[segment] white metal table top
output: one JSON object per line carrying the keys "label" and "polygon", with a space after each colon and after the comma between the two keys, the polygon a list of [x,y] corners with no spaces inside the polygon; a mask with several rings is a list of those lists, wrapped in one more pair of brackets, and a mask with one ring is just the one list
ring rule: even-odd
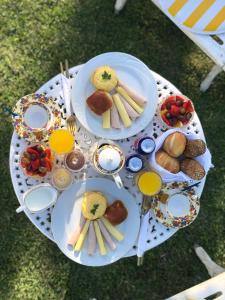
{"label": "white metal table top", "polygon": [[[19,202],[21,205],[23,193],[30,188],[38,183],[36,180],[26,177],[20,169],[19,164],[19,157],[21,152],[26,146],[26,142],[22,139],[14,132],[12,137],[10,151],[10,169],[13,186]],[[170,238],[178,229],[168,228],[164,226],[155,219],[153,212],[150,213],[148,233],[146,237],[146,250],[152,249]],[[136,136],[118,142],[127,154],[131,153],[134,140],[138,136],[149,135],[156,139],[167,129],[162,124],[156,113],[153,119],[145,129]],[[48,238],[54,242],[54,239],[51,230],[51,214],[52,208],[50,208],[41,213],[32,214],[25,210],[25,214],[36,227]],[[61,109],[62,118],[66,119],[66,111],[63,100],[59,95],[61,88],[60,77],[57,75],[42,86],[37,92],[40,93],[44,93],[48,96],[52,96],[59,104]],[[180,93],[178,89],[168,81],[155,72],[152,72],[157,83],[159,102],[164,97],[176,93]],[[80,146],[84,149],[88,149],[97,139],[83,128],[79,123],[78,125],[78,136]],[[125,170],[122,173],[125,188],[133,195],[137,203],[141,208],[141,196],[129,175]],[[205,140],[203,129],[196,113],[195,116],[191,124],[184,130],[188,133],[192,133],[196,135],[196,137]],[[82,65],[80,65],[70,69],[71,85]],[[100,176],[89,165],[86,171],[86,176],[91,178]],[[201,196],[205,184],[205,180],[203,180],[198,188],[197,194]],[[136,255],[136,245],[131,249],[126,256]],[[84,174],[79,174],[75,176],[74,180],[82,180]]]}

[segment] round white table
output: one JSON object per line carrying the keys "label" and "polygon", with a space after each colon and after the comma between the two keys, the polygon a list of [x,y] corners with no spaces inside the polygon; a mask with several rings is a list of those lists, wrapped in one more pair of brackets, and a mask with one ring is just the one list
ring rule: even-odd
{"label": "round white table", "polygon": [[[11,142],[10,153],[10,170],[13,186],[19,202],[21,205],[23,193],[33,186],[39,183],[39,182],[31,178],[26,177],[21,170],[19,166],[19,160],[20,154],[27,145],[25,141],[19,137],[17,135],[14,130]],[[165,227],[155,219],[153,212],[151,210],[149,221],[148,232],[146,238],[145,246],[146,250],[152,249],[165,241],[175,234],[177,229]],[[155,116],[148,126],[141,132],[137,135],[133,137],[118,141],[118,142],[126,154],[129,154],[133,152],[133,143],[137,136],[152,136],[155,140],[166,130],[165,126],[162,124],[156,112]],[[51,231],[51,216],[52,208],[50,208],[41,213],[32,214],[25,209],[25,213],[32,223],[48,238],[54,242],[54,238]],[[57,75],[42,86],[36,93],[43,93],[54,98],[61,108],[62,118],[66,120],[66,111],[62,97],[60,96],[61,86],[60,75]],[[180,93],[180,91],[173,85],[157,73],[153,72],[157,85],[159,101],[164,97],[176,93]],[[98,138],[87,132],[78,122],[78,133],[76,134],[79,145],[86,151],[90,148],[92,144],[96,142]],[[124,170],[121,172],[125,188],[132,194],[135,200],[141,209],[142,197],[138,191],[129,173]],[[188,134],[193,133],[198,138],[205,139],[202,127],[197,115],[196,113],[195,116],[191,124],[184,130]],[[79,174],[74,177],[74,181],[83,180],[86,178],[97,177],[101,177],[88,165],[85,173]],[[70,69],[71,86],[76,83],[76,76],[83,65],[79,65]],[[204,187],[205,180],[202,180],[197,190],[198,197],[200,197]],[[136,255],[136,245],[133,245],[133,248],[125,255],[128,256]],[[60,160],[57,164],[61,164]]]}

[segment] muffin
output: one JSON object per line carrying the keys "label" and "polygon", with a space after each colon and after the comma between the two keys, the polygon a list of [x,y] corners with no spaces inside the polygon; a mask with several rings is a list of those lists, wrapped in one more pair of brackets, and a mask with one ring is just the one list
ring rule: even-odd
{"label": "muffin", "polygon": [[180,165],[181,171],[191,178],[195,180],[201,180],[205,175],[205,171],[201,164],[198,162],[196,160],[187,158],[182,161]]}
{"label": "muffin", "polygon": [[94,86],[99,90],[101,90],[109,92],[114,88],[117,86],[118,81],[116,73],[113,69],[106,65],[98,68],[94,71],[91,77],[91,81]]}
{"label": "muffin", "polygon": [[105,196],[102,193],[94,191],[92,192],[85,192],[83,196],[82,207],[81,209],[84,217],[89,220],[94,220],[103,216],[106,210],[107,205],[107,201]]}
{"label": "muffin", "polygon": [[204,141],[200,139],[195,139],[197,140],[188,140],[183,154],[187,157],[189,158],[193,158],[201,155],[205,153],[206,151],[206,145]]}

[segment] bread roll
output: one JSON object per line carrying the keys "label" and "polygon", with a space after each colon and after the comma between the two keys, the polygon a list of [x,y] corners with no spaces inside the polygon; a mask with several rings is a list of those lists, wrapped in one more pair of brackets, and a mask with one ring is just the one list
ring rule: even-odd
{"label": "bread roll", "polygon": [[88,97],[86,101],[88,106],[95,114],[100,115],[101,115],[112,107],[112,100],[110,94],[107,93],[103,91],[98,90]]}
{"label": "bread roll", "polygon": [[165,140],[163,144],[163,148],[170,156],[174,157],[178,157],[183,154],[186,144],[187,141],[185,135],[179,132],[175,132],[171,134],[165,139]]}
{"label": "bread roll", "polygon": [[158,150],[155,156],[155,158],[157,163],[162,167],[170,172],[175,174],[179,172],[180,170],[180,165],[178,160],[177,159],[170,156],[164,151],[162,150]]}
{"label": "bread roll", "polygon": [[193,159],[187,159],[189,158],[182,160],[180,167],[181,167],[181,171],[187,175],[191,178],[195,180],[201,180],[205,175],[205,171],[201,164],[195,160]]}
{"label": "bread roll", "polygon": [[189,158],[193,158],[198,156],[204,154],[206,150],[206,145],[204,141],[200,139],[195,139],[197,140],[188,140],[186,145],[185,150],[183,154],[187,157]]}

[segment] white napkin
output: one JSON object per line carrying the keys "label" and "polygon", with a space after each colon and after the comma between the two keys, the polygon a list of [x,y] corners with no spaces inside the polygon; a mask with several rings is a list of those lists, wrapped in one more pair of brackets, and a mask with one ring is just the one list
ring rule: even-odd
{"label": "white napkin", "polygon": [[66,78],[62,73],[61,76],[61,84],[62,88],[60,92],[60,96],[63,98],[66,108],[67,113],[67,117],[69,117],[71,115],[70,92],[70,79]]}
{"label": "white napkin", "polygon": [[142,216],[140,229],[139,234],[137,246],[137,256],[141,258],[146,250],[146,239],[148,230],[150,214],[150,211],[149,211],[143,216]]}
{"label": "white napkin", "polygon": [[[156,152],[161,148],[164,141],[167,136],[175,132],[180,132],[184,134],[187,138],[191,140],[196,139],[200,139],[201,137],[195,134],[190,133],[188,134],[181,130],[176,128],[177,129],[172,129],[168,130],[159,137],[156,141],[156,146],[154,151],[150,157],[149,162],[151,167],[161,175],[163,181],[167,182],[174,181],[189,181],[192,179],[186,175],[182,172],[179,172],[176,174],[171,173],[156,163],[155,156]],[[211,154],[207,147],[206,152],[202,155],[195,158],[204,168],[207,176],[209,169],[213,167],[211,160]]]}

